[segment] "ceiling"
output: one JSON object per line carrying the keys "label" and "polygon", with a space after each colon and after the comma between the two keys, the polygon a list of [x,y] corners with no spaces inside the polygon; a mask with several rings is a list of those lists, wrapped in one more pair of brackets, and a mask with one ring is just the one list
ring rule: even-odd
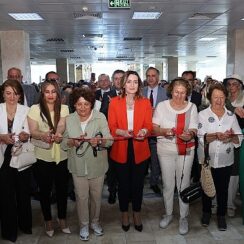
{"label": "ceiling", "polygon": [[[23,30],[29,33],[31,56],[32,61],[43,62],[58,58],[66,58],[75,63],[92,63],[101,60],[115,60],[128,62],[149,64],[160,62],[166,57],[177,57],[189,61],[199,61],[216,58],[226,55],[227,32],[237,28],[244,28],[244,21],[240,20],[244,17],[244,0],[140,0],[131,0],[131,9],[108,9],[108,0],[4,0],[0,0],[0,31],[13,30]],[[132,16],[134,11],[162,11],[161,17],[156,20],[133,20]],[[36,12],[45,20],[37,21],[16,21],[7,13],[22,13]],[[212,41],[200,41],[202,37],[218,38]],[[188,19],[194,15],[194,19]]]}

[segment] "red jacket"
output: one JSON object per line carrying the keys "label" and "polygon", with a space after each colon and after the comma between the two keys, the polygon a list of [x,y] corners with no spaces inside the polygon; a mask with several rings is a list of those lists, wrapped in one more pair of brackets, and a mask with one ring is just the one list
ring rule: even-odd
{"label": "red jacket", "polygon": [[[128,130],[127,118],[126,103],[126,99],[119,96],[111,99],[109,106],[108,117],[108,122],[109,126],[112,136],[116,136],[116,129]],[[150,134],[152,130],[152,110],[151,105],[149,99],[145,98],[140,98],[135,100],[134,109],[134,119],[133,132],[135,136],[141,128],[146,128]],[[121,140],[119,141],[114,141],[111,149],[110,156],[114,161],[121,163],[127,163],[127,154],[128,140]],[[146,139],[142,141],[137,140],[133,140],[133,144],[136,164],[138,164],[144,161],[150,157],[150,152],[148,140]]]}

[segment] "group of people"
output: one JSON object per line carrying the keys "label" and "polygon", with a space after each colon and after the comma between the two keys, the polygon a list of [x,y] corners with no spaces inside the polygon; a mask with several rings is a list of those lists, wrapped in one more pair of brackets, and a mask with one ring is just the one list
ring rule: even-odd
{"label": "group of people", "polygon": [[[95,92],[86,85],[73,89],[69,99],[70,108],[62,103],[61,91],[57,81],[58,74],[50,71],[41,86],[38,102],[30,107],[25,106],[26,95],[17,77],[9,76],[1,88],[2,103],[0,103],[0,112],[3,116],[0,126],[0,215],[2,238],[15,242],[17,238],[18,227],[23,233],[32,234],[32,220],[30,194],[30,179],[32,170],[39,189],[41,209],[43,215],[46,234],[51,238],[55,233],[53,216],[51,210],[51,194],[54,183],[57,197],[57,221],[61,231],[65,234],[71,233],[66,220],[68,179],[71,172],[75,191],[81,240],[89,240],[90,230],[99,237],[104,234],[100,221],[100,214],[102,193],[106,171],[109,194],[109,202],[114,204],[118,193],[119,207],[121,214],[121,227],[126,233],[130,228],[129,204],[132,204],[132,218],[135,230],[141,232],[143,228],[141,213],[145,175],[149,164],[151,169],[150,186],[155,193],[162,194],[158,185],[161,176],[163,184],[163,195],[165,214],[159,224],[161,228],[166,228],[173,221],[173,207],[175,188],[179,193],[190,185],[192,169],[195,162],[202,162],[204,155],[204,134],[209,144],[210,163],[216,190],[216,201],[219,230],[227,230],[225,215],[227,210],[228,192],[234,161],[239,165],[238,150],[242,141],[242,116],[237,119],[233,111],[240,115],[243,104],[240,95],[236,96],[230,89],[236,80],[241,85],[241,80],[226,79],[226,86],[220,83],[210,86],[208,94],[209,107],[198,113],[201,102],[201,94],[192,91],[190,71],[170,82],[167,91],[159,85],[159,70],[150,66],[146,72],[147,86],[143,88],[143,82],[136,71],[128,71],[116,70],[113,75],[114,88],[110,90],[109,78],[105,73],[99,76],[100,89]],[[35,147],[34,153],[37,160],[33,165],[22,169],[12,167],[12,148],[18,143],[23,144],[33,140]],[[188,229],[189,204],[183,202],[179,197],[180,216],[179,221],[179,234],[186,234]],[[203,194],[202,201],[203,209],[201,221],[203,226],[209,226],[212,210],[212,199]],[[229,110],[225,107],[226,99],[230,99]],[[194,174],[198,174],[199,168],[196,164],[196,169]]]}

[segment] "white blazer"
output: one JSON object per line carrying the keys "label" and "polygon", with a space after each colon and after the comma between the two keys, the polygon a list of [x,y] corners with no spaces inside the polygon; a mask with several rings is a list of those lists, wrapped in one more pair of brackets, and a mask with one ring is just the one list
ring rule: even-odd
{"label": "white blazer", "polygon": [[[17,136],[20,132],[24,131],[28,133],[29,133],[29,128],[28,124],[27,117],[29,111],[29,107],[19,104],[17,104],[17,109],[15,114],[13,126],[12,131],[13,134],[14,132]],[[1,103],[0,106],[1,121],[0,122],[0,134],[8,134],[7,111],[6,113],[6,103]],[[6,149],[7,145],[0,142],[0,169],[2,165],[4,160],[4,153]]]}

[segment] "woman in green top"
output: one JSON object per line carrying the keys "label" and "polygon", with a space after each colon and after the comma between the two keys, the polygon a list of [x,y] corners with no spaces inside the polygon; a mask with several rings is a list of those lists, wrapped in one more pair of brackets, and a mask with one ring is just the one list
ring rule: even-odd
{"label": "woman in green top", "polygon": [[[87,88],[78,88],[73,91],[73,103],[76,111],[68,116],[66,120],[66,130],[64,134],[64,138],[61,144],[62,148],[68,151],[68,168],[72,175],[74,183],[80,228],[80,236],[81,240],[89,240],[89,224],[95,235],[99,236],[103,235],[103,230],[99,222],[103,183],[105,174],[108,168],[107,152],[106,148],[112,144],[112,140],[104,140],[107,138],[111,138],[106,118],[103,114],[94,109],[95,99],[95,95],[93,91]],[[97,150],[98,145],[103,147],[104,150]],[[101,140],[102,135],[105,138]],[[83,138],[87,138],[84,140],[79,140]]]}
{"label": "woman in green top", "polygon": [[60,148],[60,143],[62,139],[62,135],[65,129],[65,119],[69,112],[67,105],[61,105],[60,89],[56,81],[52,80],[43,82],[41,89],[39,104],[31,106],[28,116],[28,121],[32,138],[37,139],[50,144],[50,149],[45,149],[40,147],[35,147],[35,151],[37,162],[34,167],[34,175],[40,190],[40,201],[45,223],[45,228],[46,234],[50,237],[52,237],[54,233],[51,210],[51,199],[50,199],[53,182],[55,185],[57,197],[58,219],[62,232],[68,234],[70,231],[66,224],[67,196],[68,171],[67,168],[67,153]]}

